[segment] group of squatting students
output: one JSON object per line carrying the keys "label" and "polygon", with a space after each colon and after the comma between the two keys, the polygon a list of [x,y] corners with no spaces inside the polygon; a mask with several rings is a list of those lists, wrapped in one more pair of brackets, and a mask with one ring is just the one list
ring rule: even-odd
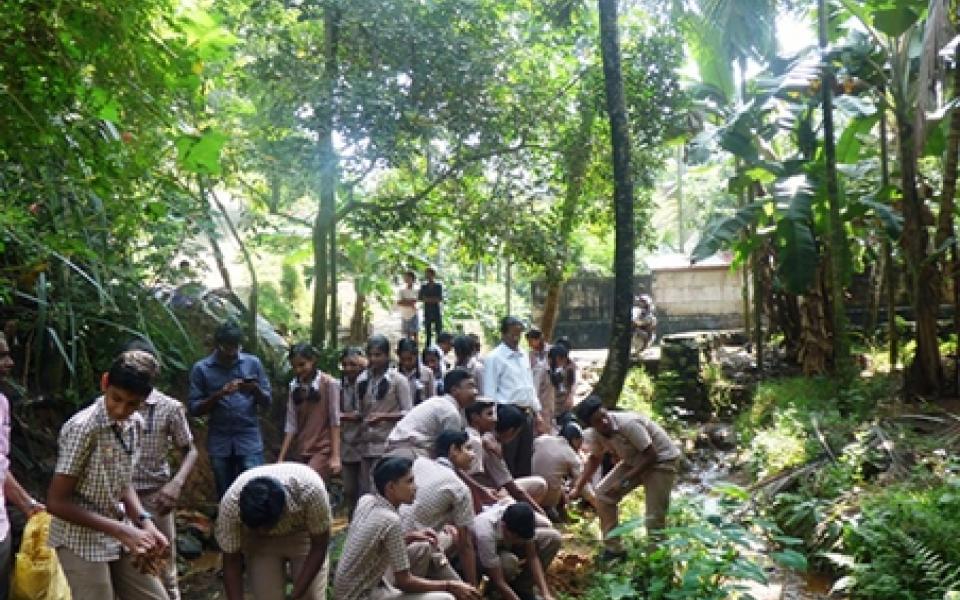
{"label": "group of squatting students", "polygon": [[[259,360],[239,350],[242,333],[233,323],[218,328],[214,353],[193,367],[189,408],[194,415],[208,416],[208,449],[220,499],[214,534],[223,554],[223,582],[227,600],[244,599],[244,573],[255,600],[282,600],[292,578],[292,599],[326,599],[332,515],[325,480],[340,475],[350,522],[332,585],[335,600],[424,599],[479,600],[487,586],[506,600],[553,598],[545,573],[562,542],[553,522],[565,520],[565,504],[579,497],[592,504],[598,513],[607,558],[622,554],[617,538],[605,535],[616,526],[618,501],[641,484],[645,487],[647,529],[663,528],[680,450],[660,426],[641,414],[608,411],[593,394],[574,406],[569,348],[549,349],[537,332],[527,332],[529,352],[519,346],[525,329],[518,319],[508,316],[501,322],[501,343],[482,359],[467,336],[444,340],[451,346],[419,354],[415,341],[401,340],[393,367],[389,341],[382,335],[371,336],[364,350],[349,348],[341,353],[339,378],[318,369],[319,354],[307,344],[294,345],[289,356],[295,376],[289,388],[284,438],[276,464],[263,464],[262,441],[245,439],[251,413],[230,414],[241,406],[261,411],[269,405],[270,389]],[[53,518],[50,536],[76,600],[179,600],[173,546],[173,507],[198,457],[182,403],[153,389],[160,368],[150,346],[134,344],[119,354],[102,379],[103,396],[71,418],[61,429],[56,470],[46,501]],[[138,556],[167,556],[162,568],[145,574]],[[174,473],[166,457],[175,448],[184,456]],[[605,476],[595,478],[606,458]]]}

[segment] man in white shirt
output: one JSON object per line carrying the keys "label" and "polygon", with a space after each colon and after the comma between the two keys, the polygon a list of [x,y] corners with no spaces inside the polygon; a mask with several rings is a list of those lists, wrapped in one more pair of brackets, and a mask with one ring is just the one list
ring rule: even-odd
{"label": "man in white shirt", "polygon": [[526,423],[517,437],[503,448],[503,456],[514,477],[525,477],[531,474],[534,432],[542,409],[534,384],[528,356],[518,345],[524,330],[523,324],[517,317],[507,316],[501,322],[501,343],[485,357],[482,395],[492,398],[498,405],[512,404],[525,413]]}
{"label": "man in white shirt", "polygon": [[401,319],[401,335],[418,342],[418,335],[420,326],[417,309],[417,305],[418,291],[413,286],[415,279],[415,274],[411,271],[407,271],[404,275],[404,286],[399,290],[398,294],[397,303]]}

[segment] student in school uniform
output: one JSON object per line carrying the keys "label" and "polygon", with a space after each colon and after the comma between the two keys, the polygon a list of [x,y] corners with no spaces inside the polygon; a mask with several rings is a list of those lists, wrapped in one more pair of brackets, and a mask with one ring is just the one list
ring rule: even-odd
{"label": "student in school uniform", "polygon": [[[6,500],[11,501],[28,517],[45,509],[43,505],[32,498],[22,487],[10,471],[8,455],[10,447],[11,417],[9,402],[5,395],[0,391],[0,600],[8,600],[13,553],[10,523],[6,508]],[[12,358],[4,333],[0,330],[0,382],[7,377],[15,364]]]}
{"label": "student in school uniform", "polygon": [[282,463],[253,468],[242,473],[228,489],[220,503],[215,529],[217,542],[223,552],[223,580],[227,600],[244,600],[243,571],[247,570],[252,595],[257,600],[285,600],[287,562],[293,580],[291,599],[325,600],[328,577],[327,554],[331,529],[331,512],[326,488],[320,475],[306,464]]}
{"label": "student in school uniform", "polygon": [[413,286],[416,277],[413,271],[406,271],[403,276],[404,283],[398,293],[397,304],[399,308],[401,320],[401,335],[408,339],[412,339],[416,345],[419,336],[420,324],[417,307],[418,298],[420,294]]}
{"label": "student in school uniform", "polygon": [[618,524],[618,503],[630,492],[643,484],[645,499],[645,522],[648,533],[655,533],[664,528],[680,452],[676,445],[662,427],[647,417],[638,413],[607,411],[598,395],[591,394],[575,408],[576,417],[581,423],[590,427],[586,434],[592,452],[571,494],[577,497],[600,466],[604,453],[609,453],[621,459],[602,480],[596,489],[597,509],[605,547],[603,559],[615,559],[623,556],[620,539],[607,535]]}
{"label": "student in school uniform", "polygon": [[363,417],[362,452],[360,480],[365,489],[372,489],[372,474],[374,465],[386,452],[387,439],[397,422],[413,408],[412,399],[408,380],[397,371],[389,368],[390,352],[389,340],[385,336],[377,334],[369,338],[366,349],[368,368],[358,378],[358,394],[361,400],[360,412]]}
{"label": "student in school uniform", "polygon": [[[386,457],[376,464],[373,474],[376,492],[362,497],[349,527],[335,576],[333,597],[339,600],[480,600],[480,595],[474,587],[461,581],[432,581],[412,574],[401,520],[398,509],[401,504],[413,503],[417,490],[411,460],[403,457]],[[387,572],[392,572],[392,583],[386,580]]]}
{"label": "student in school uniform", "polygon": [[479,358],[474,354],[474,342],[469,336],[461,335],[454,338],[453,347],[455,355],[454,368],[462,369],[470,373],[476,383],[479,391],[483,385],[483,365]]}
{"label": "student in school uniform", "polygon": [[397,423],[387,438],[387,453],[393,455],[402,455],[414,459],[419,456],[428,457],[434,448],[437,437],[445,430],[461,430],[467,425],[464,410],[474,402],[477,392],[474,381],[466,371],[455,369],[448,372],[445,378],[445,387],[449,389],[449,393],[432,398],[414,407]]}
{"label": "student in school uniform", "polygon": [[469,468],[473,454],[467,443],[469,436],[462,430],[446,430],[437,435],[433,452],[434,458],[419,457],[414,461],[413,469],[418,491],[412,504],[401,506],[400,511],[405,533],[425,532],[433,538],[408,543],[407,548],[413,574],[434,579],[460,579],[450,566],[449,559],[457,557],[462,568],[465,580],[473,586],[479,583],[471,529],[474,515],[469,487],[458,476],[457,471]]}
{"label": "student in school uniform", "polygon": [[454,335],[446,330],[437,335],[436,345],[439,347],[441,354],[441,358],[445,369],[449,369],[452,365],[446,360],[453,347]]}
{"label": "student in school uniform", "polygon": [[168,541],[156,527],[153,515],[144,510],[133,484],[133,473],[138,461],[145,424],[137,410],[152,391],[159,367],[157,361],[147,352],[132,350],[119,355],[101,379],[102,396],[88,407],[78,412],[63,425],[59,434],[57,464],[47,495],[48,509],[53,517],[49,534],[49,544],[56,550],[74,599],[167,600],[167,594],[158,577],[140,572],[134,559],[137,555],[155,556],[167,551]]}
{"label": "student in school uniform", "polygon": [[566,346],[558,344],[548,350],[548,379],[553,391],[553,398],[552,411],[554,420],[557,425],[568,416],[574,405],[574,400],[577,384],[577,371],[575,365],[571,368],[571,362],[569,358],[569,352]]}
{"label": "student in school uniform", "polygon": [[534,439],[534,452],[532,462],[532,472],[546,480],[547,490],[542,501],[542,506],[552,521],[559,522],[568,521],[565,509],[568,498],[564,491],[565,484],[574,484],[579,478],[583,469],[583,462],[579,454],[583,439],[582,430],[574,423],[567,423],[561,430],[560,435],[544,435]]}
{"label": "student in school uniform", "polygon": [[415,406],[426,400],[434,395],[435,383],[433,371],[420,363],[418,353],[417,343],[410,339],[402,339],[398,342],[397,351],[397,370],[408,380],[412,401]]}
{"label": "student in school uniform", "polygon": [[288,458],[305,463],[326,479],[341,472],[340,387],[336,379],[318,369],[319,353],[310,344],[300,343],[293,346],[289,353],[289,359],[296,375],[290,384],[285,425],[285,436],[276,462],[283,462]]}
{"label": "student in school uniform", "polygon": [[444,365],[442,351],[436,344],[425,349],[423,353],[423,366],[430,370],[433,375],[434,384],[429,397],[442,395],[444,393],[443,382],[443,377],[449,369]]}
{"label": "student in school uniform", "polygon": [[[168,541],[169,549],[160,578],[170,600],[178,600],[182,597],[178,588],[176,557],[174,552],[176,531],[175,508],[181,492],[195,465],[199,453],[194,443],[183,403],[154,388],[137,411],[145,423],[138,463],[134,472],[133,484],[146,511],[153,514],[155,525]],[[152,344],[138,340],[127,345],[127,350],[141,350],[157,356]],[[181,452],[182,459],[176,474],[172,475],[168,455],[175,448]]]}
{"label": "student in school uniform", "polygon": [[554,598],[547,583],[545,575],[549,565],[559,550],[561,543],[561,534],[552,527],[548,519],[537,512],[527,502],[517,502],[509,505],[494,505],[475,517],[473,529],[476,539],[477,555],[482,569],[489,576],[492,586],[503,600],[523,600],[536,598],[534,588],[539,592],[539,598],[550,600]]}
{"label": "student in school uniform", "polygon": [[[473,477],[477,482],[503,492],[518,501],[526,502],[542,512],[540,504],[548,488],[542,477],[532,475],[515,478],[508,467],[501,449],[512,441],[520,432],[524,424],[524,415],[516,406],[501,404],[497,406],[496,421],[492,431],[481,431],[487,441],[483,446],[483,473]],[[472,425],[476,427],[485,427],[484,422],[474,421]]]}
{"label": "student in school uniform", "polygon": [[345,348],[340,355],[341,374],[340,385],[340,426],[343,494],[349,517],[351,517],[360,496],[367,491],[365,482],[361,477],[363,418],[359,393],[358,378],[368,365],[361,349],[357,348]]}

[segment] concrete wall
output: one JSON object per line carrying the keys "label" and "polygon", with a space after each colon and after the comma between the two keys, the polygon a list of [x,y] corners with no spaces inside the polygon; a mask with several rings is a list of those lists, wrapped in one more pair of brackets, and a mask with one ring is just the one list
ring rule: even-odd
{"label": "concrete wall", "polygon": [[658,270],[653,273],[651,289],[658,316],[658,336],[681,331],[708,329],[732,329],[743,327],[742,314],[741,271],[732,271],[726,266]]}

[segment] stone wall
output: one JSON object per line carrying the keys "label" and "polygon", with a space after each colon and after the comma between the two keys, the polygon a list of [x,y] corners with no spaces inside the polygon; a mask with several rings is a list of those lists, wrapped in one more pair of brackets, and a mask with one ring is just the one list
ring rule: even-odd
{"label": "stone wall", "polygon": [[743,327],[740,271],[731,271],[728,266],[699,267],[695,266],[681,269],[665,269],[654,271],[652,279],[652,296],[657,309],[658,321],[658,336],[682,331],[724,329],[734,329]]}

